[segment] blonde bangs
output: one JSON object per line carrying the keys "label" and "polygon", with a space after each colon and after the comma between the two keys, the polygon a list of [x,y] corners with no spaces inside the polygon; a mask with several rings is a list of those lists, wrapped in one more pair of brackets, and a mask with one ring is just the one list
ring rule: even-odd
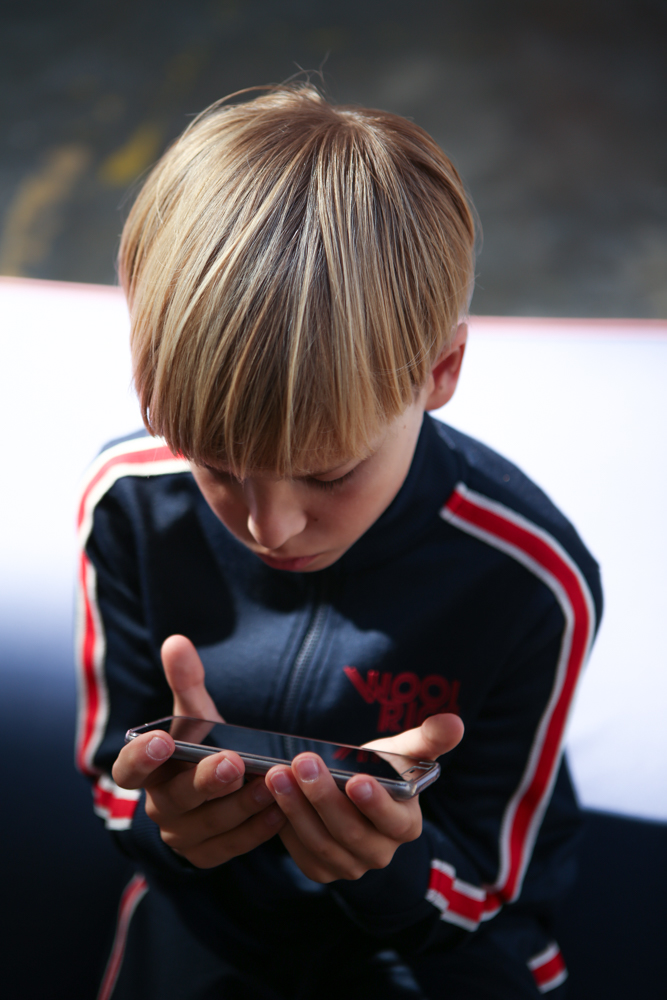
{"label": "blonde bangs", "polygon": [[221,463],[241,476],[256,468],[283,475],[366,454],[386,422],[399,415],[414,399],[467,307],[473,277],[474,223],[458,173],[430,137],[414,124],[385,112],[329,106],[314,88],[303,85],[279,88],[243,105],[219,103],[202,114],[157,164],[135,202],[122,236],[118,268],[131,310],[134,376],[146,427],[165,438],[173,450],[196,461]]}

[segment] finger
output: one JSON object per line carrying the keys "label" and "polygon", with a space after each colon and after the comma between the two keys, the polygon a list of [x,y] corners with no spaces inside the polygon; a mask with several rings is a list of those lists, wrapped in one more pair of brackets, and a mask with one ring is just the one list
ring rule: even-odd
{"label": "finger", "polygon": [[206,758],[186,771],[173,775],[169,781],[162,783],[153,790],[152,796],[155,808],[163,818],[174,817],[191,812],[209,800],[224,797],[238,790],[243,785],[245,768],[244,763],[240,756],[232,751],[224,751]]}
{"label": "finger", "polygon": [[168,761],[175,748],[174,740],[165,732],[156,730],[149,733],[142,734],[124,746],[114,764],[112,770],[113,779],[121,788],[134,789],[151,785],[167,779],[168,775],[164,772],[155,773]]}
{"label": "finger", "polygon": [[211,868],[227,862],[233,858],[247,853],[269,840],[286,825],[286,820],[278,806],[274,804],[249,819],[234,829],[207,840],[185,851],[180,851],[191,863],[200,868]]}
{"label": "finger", "polygon": [[384,867],[391,859],[398,843],[416,839],[421,831],[421,813],[417,800],[406,803],[398,803],[371,777],[359,775],[347,782],[345,795],[338,788],[323,762],[315,754],[303,754],[294,759],[292,766],[300,788],[313,806],[332,837],[348,851],[364,861],[368,867]]}
{"label": "finger", "polygon": [[318,755],[310,753],[305,753],[296,757],[292,763],[292,772],[301,791],[315,810],[329,832],[337,841],[343,842],[349,834],[353,842],[369,833],[369,824],[336,784],[330,772]]}
{"label": "finger", "polygon": [[205,670],[196,649],[191,641],[182,635],[171,635],[162,645],[161,653],[165,676],[174,696],[173,714],[222,722],[223,720],[205,686]]}
{"label": "finger", "polygon": [[255,779],[233,793],[221,799],[210,800],[194,810],[171,819],[163,817],[160,825],[163,839],[171,847],[181,852],[198,846],[208,840],[232,831],[243,824],[251,817],[270,808],[277,809],[273,796],[262,779]]}
{"label": "finger", "polygon": [[[304,843],[308,842],[313,848],[326,840],[332,840],[331,835],[315,809],[299,786],[296,778],[290,768],[283,766],[276,766],[268,772],[265,779],[266,784],[273,794],[276,801]],[[340,798],[345,799],[336,788]]]}
{"label": "finger", "polygon": [[338,879],[339,875],[326,867],[318,857],[306,849],[287,820],[279,833],[280,838],[285,848],[302,872],[311,880],[323,884],[328,884]]}
{"label": "finger", "polygon": [[422,816],[418,796],[403,802],[394,800],[387,790],[371,777],[358,775],[346,782],[345,792],[357,809],[361,812],[377,831],[395,843],[404,843],[417,839],[422,832]]}
{"label": "finger", "polygon": [[[335,878],[356,879],[370,867],[369,854],[376,845],[372,841],[373,830],[371,826],[337,787],[328,771],[316,755],[304,755],[307,760],[318,760],[322,771],[317,778],[305,780],[297,777],[289,768],[275,767],[266,775],[266,782],[276,797],[276,801],[289,820],[290,825],[303,848],[317,860],[317,864]],[[332,834],[320,811],[337,832],[337,837]],[[300,866],[301,856],[292,855]],[[303,791],[304,786],[308,789],[308,795]]]}
{"label": "finger", "polygon": [[421,760],[434,760],[453,749],[462,739],[464,731],[463,723],[459,716],[451,713],[429,716],[421,726],[404,732],[392,737],[376,740],[364,745],[372,749],[401,754]]}
{"label": "finger", "polygon": [[319,854],[310,850],[305,846],[292,826],[288,821],[280,832],[280,837],[287,851],[304,874],[312,880],[323,884],[327,884],[340,879],[355,880],[365,874],[371,866],[349,856],[345,864],[334,867],[322,859]]}

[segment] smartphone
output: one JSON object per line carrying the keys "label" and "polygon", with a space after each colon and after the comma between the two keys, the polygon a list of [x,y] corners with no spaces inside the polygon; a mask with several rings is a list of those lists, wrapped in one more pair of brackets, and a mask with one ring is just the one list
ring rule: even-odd
{"label": "smartphone", "polygon": [[373,776],[397,800],[409,799],[434,782],[441,772],[438,762],[421,761],[405,756],[388,752],[259,730],[201,719],[178,716],[171,716],[128,730],[125,737],[126,743],[147,732],[158,730],[169,732],[177,746],[171,759],[195,763],[224,749],[236,751],[244,761],[247,774],[264,775],[276,764],[289,765],[298,754],[308,751],[318,754],[328,768],[338,786],[342,788],[351,777],[359,773]]}

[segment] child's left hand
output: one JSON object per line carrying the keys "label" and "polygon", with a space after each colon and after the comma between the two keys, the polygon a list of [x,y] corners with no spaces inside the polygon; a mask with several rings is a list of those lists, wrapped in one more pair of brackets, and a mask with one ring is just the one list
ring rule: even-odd
{"label": "child's left hand", "polygon": [[[418,797],[402,802],[394,800],[384,788],[370,776],[358,775],[348,781],[345,792],[339,789],[322,760],[316,754],[304,753],[295,758],[291,767],[275,766],[266,776],[266,783],[289,822],[279,834],[293,859],[306,876],[316,882],[327,883],[340,879],[356,880],[367,871],[387,867],[400,844],[414,840],[421,834],[422,820]],[[389,738],[374,741],[366,746],[426,760],[433,760],[454,748],[463,737],[463,724],[457,715],[441,714],[429,718],[419,727]]]}

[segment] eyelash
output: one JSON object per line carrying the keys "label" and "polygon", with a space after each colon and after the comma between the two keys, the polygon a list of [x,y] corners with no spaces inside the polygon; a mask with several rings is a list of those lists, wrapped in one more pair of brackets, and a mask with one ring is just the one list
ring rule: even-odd
{"label": "eyelash", "polygon": [[[327,491],[332,491],[339,487],[352,477],[356,469],[356,467],[349,472],[335,480],[325,481],[314,478],[309,479],[308,482],[317,488]],[[204,464],[204,466],[217,482],[228,483],[234,478],[230,473],[222,472]]]}
{"label": "eyelash", "polygon": [[218,470],[210,466],[204,464],[204,467],[212,477],[214,479],[218,482],[223,483],[227,483],[231,481],[234,477],[229,473]]}
{"label": "eyelash", "polygon": [[356,468],[342,476],[334,480],[326,481],[315,479],[310,480],[311,483],[318,488],[331,491],[334,490],[350,479],[356,470]]}

